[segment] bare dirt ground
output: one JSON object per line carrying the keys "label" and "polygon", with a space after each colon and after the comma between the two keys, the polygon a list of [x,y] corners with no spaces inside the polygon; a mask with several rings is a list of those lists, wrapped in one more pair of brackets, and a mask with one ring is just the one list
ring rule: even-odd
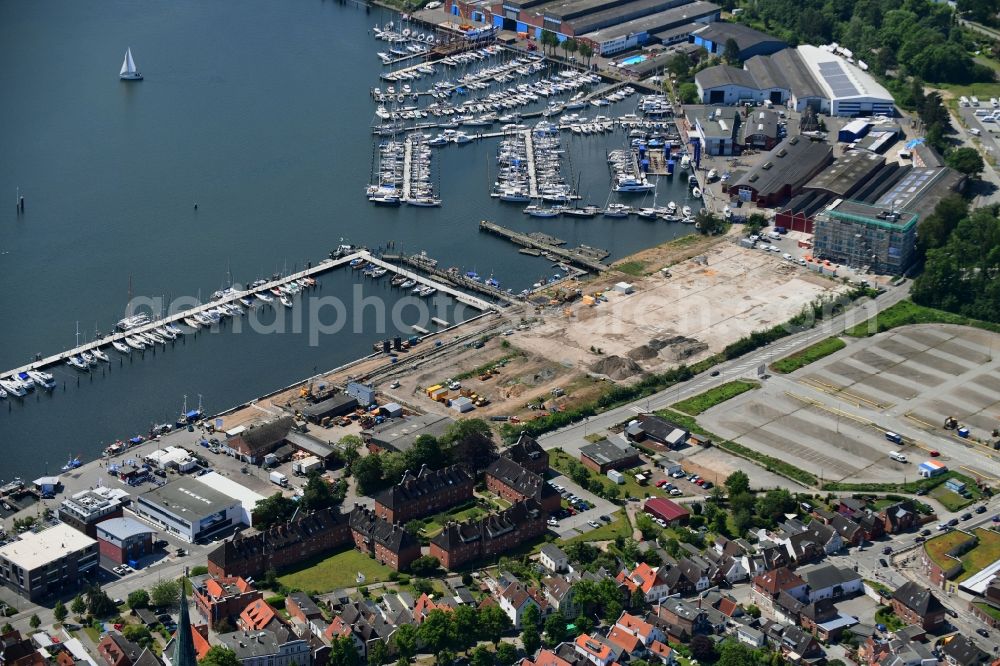
{"label": "bare dirt ground", "polygon": [[651,275],[629,279],[635,293],[623,294],[608,288],[623,276],[610,276],[586,285],[587,294],[603,289],[608,301],[591,306],[579,302],[553,311],[541,325],[515,334],[510,341],[526,351],[582,372],[595,372],[620,380],[643,371],[660,371],[683,362],[693,362],[719,350],[751,332],[784,322],[821,295],[842,290],[843,285],[810,273],[780,258],[777,254],[746,249],[727,241],[718,243],[699,256],[670,267],[668,277],[658,271]]}

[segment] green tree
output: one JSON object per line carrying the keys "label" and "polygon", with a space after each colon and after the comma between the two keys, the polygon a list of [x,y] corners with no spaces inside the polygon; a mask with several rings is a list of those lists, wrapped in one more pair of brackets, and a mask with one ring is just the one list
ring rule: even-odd
{"label": "green tree", "polygon": [[474,644],[479,633],[478,614],[475,608],[465,605],[460,605],[451,612],[451,643],[458,648],[462,649]]}
{"label": "green tree", "polygon": [[171,579],[163,579],[154,584],[150,591],[150,600],[155,607],[173,607],[179,604],[179,599],[180,589],[178,581]]}
{"label": "green tree", "polygon": [[577,631],[581,633],[589,633],[594,628],[595,622],[592,617],[582,613],[573,621]]}
{"label": "green tree", "polygon": [[330,645],[330,651],[327,658],[327,664],[330,666],[359,666],[360,662],[360,657],[354,642],[350,636],[341,636],[333,639]]}
{"label": "green tree", "polygon": [[677,91],[677,96],[683,104],[694,104],[698,103],[699,98],[697,85],[690,82],[686,82],[679,85]]}
{"label": "green tree", "polygon": [[455,653],[451,650],[446,648],[439,651],[435,656],[435,660],[436,666],[452,666],[456,658]]}
{"label": "green tree", "polygon": [[729,64],[735,66],[739,65],[741,62],[741,51],[737,42],[734,38],[730,38],[725,41],[723,59]]}
{"label": "green tree", "polygon": [[452,424],[447,431],[443,439],[450,447],[450,459],[462,463],[475,473],[484,469],[491,464],[497,455],[497,447],[492,430],[487,422],[481,419],[465,419]]}
{"label": "green tree", "polygon": [[975,148],[969,147],[961,147],[953,150],[946,156],[946,163],[952,168],[966,175],[974,178],[979,176],[985,167],[985,164],[981,155]]}
{"label": "green tree", "polygon": [[471,662],[471,666],[494,666],[494,654],[485,645],[480,645],[472,650],[470,662]]}
{"label": "green tree", "polygon": [[540,37],[540,42],[543,47],[543,52],[553,48],[558,45],[559,41],[555,34],[549,30],[543,30]]}
{"label": "green tree", "polygon": [[738,470],[729,475],[725,480],[724,484],[730,496],[739,495],[750,492],[750,480],[748,475],[742,470]]}
{"label": "green tree", "polygon": [[407,624],[403,624],[398,627],[395,633],[394,637],[396,648],[401,658],[408,662],[416,653],[417,647],[417,630],[413,625]]}
{"label": "green tree", "polygon": [[337,446],[346,467],[350,470],[355,462],[360,458],[360,450],[363,445],[362,439],[356,435],[346,435],[339,440]]}
{"label": "green tree", "polygon": [[500,644],[502,635],[511,628],[510,619],[502,609],[496,605],[489,605],[479,609],[478,614],[478,625],[480,629],[482,639],[490,641],[496,645]]}
{"label": "green tree", "polygon": [[273,495],[257,503],[254,512],[254,525],[259,529],[265,529],[274,525],[283,523],[290,519],[297,506],[295,501],[278,492]]}
{"label": "green tree", "polygon": [[139,589],[129,593],[127,600],[128,607],[132,609],[147,608],[150,600],[149,593],[143,589]]}
{"label": "green tree", "polygon": [[[445,452],[441,442],[435,437],[427,434],[418,436],[412,447],[403,454],[406,466],[415,474],[424,464],[431,469],[438,469],[447,466],[450,462],[450,456]],[[398,482],[398,479],[388,479],[393,482]]]}
{"label": "green tree", "polygon": [[567,54],[573,55],[578,49],[578,44],[576,40],[572,38],[567,38],[569,39],[564,40],[562,45]]}
{"label": "green tree", "polygon": [[29,620],[29,626],[33,629],[37,629],[41,625],[41,621],[37,615],[33,614]]}
{"label": "green tree", "polygon": [[578,51],[589,67],[590,61],[593,55],[593,49],[588,42],[582,41],[578,43]]}
{"label": "green tree", "polygon": [[768,226],[768,222],[765,216],[760,213],[752,213],[747,219],[744,225],[744,230],[747,235],[757,235],[764,227]]}
{"label": "green tree", "polygon": [[199,666],[240,666],[241,663],[236,654],[233,650],[227,647],[219,645],[214,645],[208,650],[203,658],[199,662]]}
{"label": "green tree", "polygon": [[722,231],[724,227],[724,223],[719,217],[715,215],[707,208],[703,208],[695,214],[695,227],[704,235],[711,236]]}
{"label": "green tree", "polygon": [[691,60],[689,56],[683,53],[677,53],[668,59],[666,66],[667,71],[681,81],[688,79],[691,71]]}
{"label": "green tree", "polygon": [[410,569],[414,575],[421,576],[431,576],[440,571],[440,562],[435,556],[421,556],[413,561],[410,566]]}
{"label": "green tree", "polygon": [[796,504],[794,499],[787,489],[773,489],[768,491],[761,497],[757,501],[757,512],[760,517],[773,523],[781,518],[785,514],[794,511]]}
{"label": "green tree", "polygon": [[53,609],[53,614],[56,621],[61,623],[67,616],[69,612],[66,607],[60,599],[55,605]]}
{"label": "green tree", "polygon": [[381,640],[376,640],[368,650],[368,659],[367,657],[368,666],[380,666],[389,663],[389,650],[385,643]]}
{"label": "green tree", "polygon": [[86,603],[82,594],[78,594],[73,600],[70,607],[72,613],[77,616],[82,616],[86,612],[87,608]]}
{"label": "green tree", "polygon": [[944,246],[960,221],[968,216],[968,202],[960,194],[953,194],[942,198],[935,207],[934,211],[920,220],[917,231],[917,248],[920,261],[924,258],[928,250]]}
{"label": "green tree", "polygon": [[352,474],[356,479],[359,493],[363,495],[368,495],[382,487],[383,483],[383,473],[382,458],[380,454],[372,453],[357,460],[352,467]]}
{"label": "green tree", "polygon": [[715,661],[717,655],[714,643],[711,639],[706,636],[700,634],[693,637],[690,642],[690,649],[693,657],[702,663],[709,663]]}
{"label": "green tree", "polygon": [[544,624],[544,628],[546,643],[550,646],[555,646],[564,641],[567,635],[567,624],[566,620],[560,612],[555,612],[547,617]]}
{"label": "green tree", "polygon": [[303,494],[299,502],[303,510],[310,511],[316,511],[328,508],[337,504],[333,491],[322,475],[318,471],[314,471],[309,474],[307,482],[303,488]]}
{"label": "green tree", "polygon": [[439,608],[431,611],[417,629],[417,634],[420,640],[427,648],[431,652],[436,654],[449,646],[451,637],[449,629],[450,620],[449,614]]}
{"label": "green tree", "polygon": [[153,641],[153,637],[146,626],[139,624],[128,624],[123,627],[122,632],[123,636],[130,641],[146,648],[152,647]]}
{"label": "green tree", "polygon": [[539,648],[541,644],[540,625],[540,615],[538,607],[534,604],[530,604],[523,613],[521,619],[522,630],[521,635],[522,644],[526,654],[533,655]]}
{"label": "green tree", "polygon": [[516,648],[512,643],[503,642],[498,645],[496,652],[497,663],[501,666],[513,666],[518,660],[518,653]]}
{"label": "green tree", "polygon": [[88,589],[87,594],[87,612],[96,618],[106,618],[115,615],[118,611],[117,607],[108,596],[99,586],[95,585]]}
{"label": "green tree", "polygon": [[726,640],[721,645],[719,651],[719,659],[716,666],[747,666],[753,664],[757,661],[755,652],[745,644],[732,640]]}

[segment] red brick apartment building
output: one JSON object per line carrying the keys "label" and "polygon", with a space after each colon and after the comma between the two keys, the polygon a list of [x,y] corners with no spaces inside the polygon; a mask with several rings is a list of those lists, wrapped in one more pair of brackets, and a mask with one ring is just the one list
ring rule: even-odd
{"label": "red brick apartment building", "polygon": [[446,569],[455,569],[473,561],[502,553],[543,534],[546,530],[545,513],[536,501],[526,500],[515,504],[509,508],[481,519],[460,523],[449,523],[440,534],[431,541],[430,555],[436,557]]}
{"label": "red brick apartment building", "polygon": [[215,626],[224,619],[232,621],[251,603],[263,597],[262,593],[244,579],[237,576],[209,577],[192,589],[192,598],[197,609],[208,622],[209,628],[214,630]]}
{"label": "red brick apartment building", "polygon": [[508,457],[500,457],[491,464],[485,471],[485,480],[487,488],[501,497],[512,503],[528,500],[534,500],[547,512],[555,512],[560,508],[561,498],[558,492],[539,475],[523,467]]}
{"label": "red brick apartment building", "polygon": [[357,505],[350,515],[350,523],[353,539],[357,549],[370,555],[377,561],[397,571],[406,570],[413,561],[421,556],[420,543],[398,522],[393,523],[380,518],[375,511]]}
{"label": "red brick apartment building", "polygon": [[549,455],[536,440],[525,433],[521,433],[516,443],[505,450],[501,452],[501,456],[511,459],[522,467],[543,477],[549,468]]}
{"label": "red brick apartment building", "polygon": [[415,476],[407,471],[399,483],[387,489],[375,497],[375,511],[377,516],[387,521],[405,523],[417,518],[432,514],[473,498],[474,477],[461,465],[454,465],[438,470],[429,470],[425,464]]}

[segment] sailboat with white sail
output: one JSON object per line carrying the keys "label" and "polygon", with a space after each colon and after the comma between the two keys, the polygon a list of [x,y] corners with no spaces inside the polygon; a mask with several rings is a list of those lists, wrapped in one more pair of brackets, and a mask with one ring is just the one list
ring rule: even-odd
{"label": "sailboat with white sail", "polygon": [[120,79],[127,81],[138,81],[143,79],[142,75],[137,69],[131,53],[130,47],[128,47],[124,58],[120,72]]}

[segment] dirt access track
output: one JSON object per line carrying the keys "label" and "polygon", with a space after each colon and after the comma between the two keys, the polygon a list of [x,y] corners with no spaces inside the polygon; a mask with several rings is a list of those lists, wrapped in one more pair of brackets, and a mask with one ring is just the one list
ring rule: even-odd
{"label": "dirt access track", "polygon": [[[510,342],[527,352],[560,364],[622,380],[645,371],[660,371],[683,362],[692,362],[716,352],[749,333],[785,322],[819,297],[846,290],[843,284],[820,276],[785,260],[777,253],[748,249],[726,241],[700,255],[671,267],[669,277],[660,272],[637,278],[613,272],[585,286],[588,294],[602,290],[608,301],[590,305],[580,302],[550,310],[541,324],[515,333]],[[631,283],[634,290],[630,295],[615,291],[612,286],[621,280]]]}

